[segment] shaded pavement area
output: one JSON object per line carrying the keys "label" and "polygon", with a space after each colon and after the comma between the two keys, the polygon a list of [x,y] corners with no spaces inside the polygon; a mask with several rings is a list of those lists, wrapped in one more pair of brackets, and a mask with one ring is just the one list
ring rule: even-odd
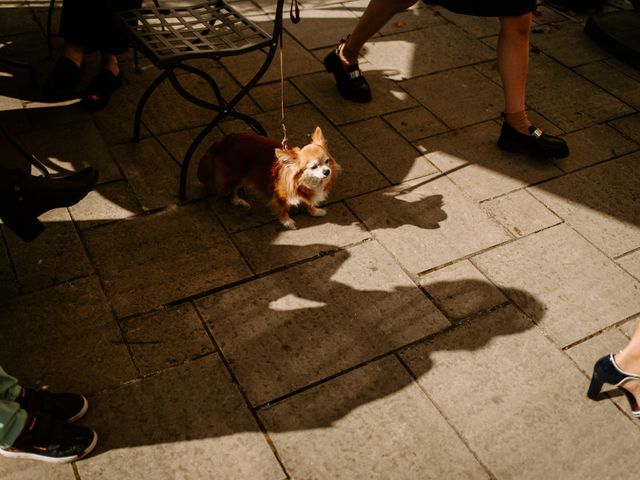
{"label": "shaded pavement area", "polygon": [[[567,140],[572,153],[567,159],[547,161],[503,153],[496,147],[503,101],[495,58],[498,19],[465,17],[422,4],[400,14],[367,44],[361,66],[373,89],[374,101],[357,105],[341,99],[321,60],[350,30],[368,2],[310,1],[303,5],[300,25],[285,21],[284,55],[286,119],[290,145],[304,145],[316,125],[320,125],[343,172],[329,198],[327,217],[294,216],[299,229],[285,232],[256,198],[250,211],[206,196],[192,167],[185,204],[177,201],[179,163],[192,139],[211,118],[211,112],[186,102],[166,83],[151,97],[143,118],[142,140],[131,142],[133,115],[139,97],[158,72],[141,59],[142,72],[134,71],[131,53],[122,57],[126,80],[103,111],[89,114],[78,103],[42,104],[25,71],[2,66],[0,78],[0,122],[56,173],[92,166],[100,170],[100,184],[80,204],[45,214],[46,232],[27,245],[2,225],[0,231],[0,364],[25,384],[85,393],[92,407],[81,422],[98,430],[97,451],[77,464],[57,466],[0,459],[1,479],[299,479],[634,478],[640,433],[623,396],[615,395],[595,403],[585,394],[595,359],[624,347],[640,315],[640,74],[592,42],[582,31],[587,18],[541,6],[534,20],[527,105],[534,124]],[[35,64],[40,85],[54,59],[48,58],[44,31],[48,2],[1,1],[0,55]],[[273,137],[281,139],[278,59],[239,109],[259,120]],[[253,54],[205,66],[227,92],[237,91],[257,65]],[[240,0],[233,6],[267,27],[274,2]],[[207,137],[194,159],[223,134],[245,130],[245,125],[229,119]],[[211,96],[202,80],[185,73],[180,77],[193,92]],[[5,139],[0,139],[3,161],[24,161]],[[631,9],[626,0],[610,0],[606,10]],[[86,79],[99,67],[95,55],[88,59]]]}

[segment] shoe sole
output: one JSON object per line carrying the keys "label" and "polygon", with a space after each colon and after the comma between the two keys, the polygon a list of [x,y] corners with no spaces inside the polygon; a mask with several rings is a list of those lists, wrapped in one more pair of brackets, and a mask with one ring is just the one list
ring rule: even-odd
{"label": "shoe sole", "polygon": [[555,153],[540,151],[532,151],[528,148],[519,146],[515,146],[506,142],[498,141],[497,146],[502,150],[511,153],[526,153],[538,158],[557,159],[569,157],[570,153],[568,150],[563,151],[560,153]]}
{"label": "shoe sole", "polygon": [[15,451],[0,449],[0,455],[8,458],[36,460],[48,463],[59,464],[63,464],[73,462],[82,459],[92,452],[97,444],[98,436],[96,432],[92,430],[94,436],[89,446],[82,452],[80,454],[66,457],[51,457],[39,454],[19,451]]}
{"label": "shoe sole", "polygon": [[66,420],[66,423],[70,424],[75,422],[77,421],[85,415],[87,411],[89,406],[88,401],[85,397],[81,395],[81,396],[83,400],[83,405],[81,409],[77,414],[70,418]]}

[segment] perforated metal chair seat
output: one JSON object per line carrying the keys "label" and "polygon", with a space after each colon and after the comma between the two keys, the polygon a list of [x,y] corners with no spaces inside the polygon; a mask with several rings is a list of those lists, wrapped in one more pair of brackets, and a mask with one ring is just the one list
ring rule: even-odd
{"label": "perforated metal chair seat", "polygon": [[[282,15],[284,0],[276,0],[276,13],[273,23],[273,31],[271,36],[222,0],[211,0],[192,4],[172,7],[159,4],[158,0],[154,0],[154,6],[118,12],[115,18],[129,37],[135,49],[141,53],[160,70],[158,77],[153,81],[141,96],[135,113],[133,135],[135,141],[139,140],[143,110],[149,98],[162,82],[167,80],[182,97],[196,105],[213,111],[212,120],[198,133],[186,151],[181,167],[179,193],[181,200],[185,200],[187,179],[190,162],[199,144],[224,118],[230,117],[243,121],[258,134],[266,135],[266,130],[258,120],[237,110],[237,105],[265,73],[273,60],[282,32]],[[186,61],[201,58],[216,61],[221,57],[241,55],[259,49],[265,53],[263,64],[255,62],[256,71],[249,81],[238,91],[226,98],[212,75],[202,68]],[[181,82],[185,77],[176,75],[177,70],[191,73],[206,81],[211,87],[215,100],[194,95]]]}
{"label": "perforated metal chair seat", "polygon": [[221,1],[210,1],[190,6],[180,7],[149,7],[121,12],[120,17],[132,40],[134,46],[159,68],[164,68],[176,62],[197,58],[237,55],[253,50],[270,46],[273,40],[271,36],[230,6]]}

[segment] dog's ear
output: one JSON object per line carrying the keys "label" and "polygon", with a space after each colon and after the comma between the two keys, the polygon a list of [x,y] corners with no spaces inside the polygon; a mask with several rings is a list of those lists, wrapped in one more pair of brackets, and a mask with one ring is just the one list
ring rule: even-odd
{"label": "dog's ear", "polygon": [[277,160],[283,165],[290,165],[295,163],[295,152],[288,150],[284,150],[279,148],[275,148],[275,153]]}
{"label": "dog's ear", "polygon": [[328,143],[321,129],[318,125],[312,135],[312,143],[316,144],[324,148],[325,149],[327,149],[328,145]]}

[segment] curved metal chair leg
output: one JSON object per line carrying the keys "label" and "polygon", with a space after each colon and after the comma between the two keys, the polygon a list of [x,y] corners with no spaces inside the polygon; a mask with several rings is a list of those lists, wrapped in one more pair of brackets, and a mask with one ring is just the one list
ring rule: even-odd
{"label": "curved metal chair leg", "polygon": [[52,22],[53,14],[55,6],[55,0],[50,0],[50,2],[47,14],[46,33],[46,37],[48,53],[48,57],[46,58],[51,58],[53,53],[53,44],[51,39],[52,35]]}

